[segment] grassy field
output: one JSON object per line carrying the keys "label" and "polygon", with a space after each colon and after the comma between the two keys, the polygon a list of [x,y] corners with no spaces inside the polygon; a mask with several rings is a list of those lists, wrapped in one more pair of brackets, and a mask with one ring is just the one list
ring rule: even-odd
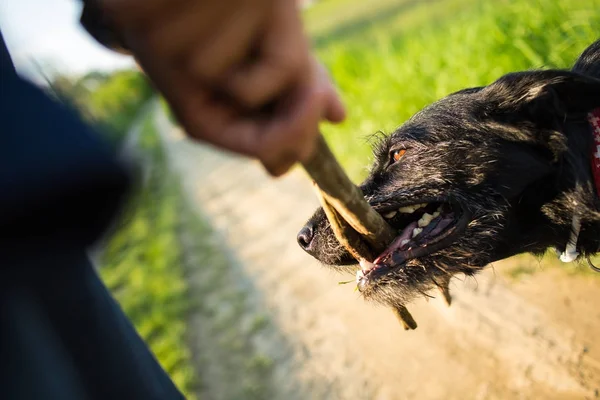
{"label": "grassy field", "polygon": [[197,375],[192,366],[191,353],[186,341],[187,329],[187,312],[190,306],[187,295],[188,285],[184,277],[183,248],[178,236],[178,229],[182,216],[183,202],[177,180],[171,176],[155,129],[149,117],[142,126],[139,137],[139,149],[146,162],[143,182],[130,202],[130,208],[121,222],[119,228],[106,245],[101,258],[101,276],[139,332],[149,345],[159,361],[180,389],[191,399],[195,398]]}
{"label": "grassy field", "polygon": [[356,1],[326,0],[306,10],[306,23],[319,56],[331,72],[348,107],[349,118],[342,126],[324,126],[324,131],[335,152],[352,177],[358,180],[364,177],[371,156],[367,137],[380,130],[390,132],[422,107],[456,90],[489,83],[508,72],[533,68],[568,68],[584,48],[599,37],[600,15],[600,0],[514,0],[494,1],[454,0],[427,0],[421,1],[399,0]]}

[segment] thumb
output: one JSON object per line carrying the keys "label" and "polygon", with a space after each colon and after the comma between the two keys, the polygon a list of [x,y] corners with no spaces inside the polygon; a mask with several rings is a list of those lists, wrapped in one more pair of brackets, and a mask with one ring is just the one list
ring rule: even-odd
{"label": "thumb", "polygon": [[329,122],[336,123],[342,122],[346,117],[346,110],[326,69],[323,65],[315,60],[312,61],[316,64],[317,84],[320,91],[323,92],[323,111],[322,118],[328,120]]}

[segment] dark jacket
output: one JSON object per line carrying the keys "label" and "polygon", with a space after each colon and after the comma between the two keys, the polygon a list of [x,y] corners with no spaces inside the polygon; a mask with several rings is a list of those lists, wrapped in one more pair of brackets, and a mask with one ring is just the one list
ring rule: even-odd
{"label": "dark jacket", "polygon": [[183,397],[157,362],[100,280],[86,255],[86,249],[103,234],[112,221],[126,195],[130,182],[128,171],[119,163],[107,144],[73,112],[49,98],[45,93],[16,74],[0,31],[0,366],[0,399],[58,399],[62,400],[81,399],[179,399]]}

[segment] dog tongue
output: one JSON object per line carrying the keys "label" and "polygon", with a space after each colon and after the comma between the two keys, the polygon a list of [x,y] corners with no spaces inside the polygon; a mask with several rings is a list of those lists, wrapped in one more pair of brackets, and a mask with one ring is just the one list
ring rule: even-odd
{"label": "dog tongue", "polygon": [[400,235],[391,243],[385,251],[380,254],[374,262],[377,265],[378,261],[383,259],[393,252],[401,248],[403,241],[411,239],[413,230],[418,227],[417,220],[404,228]]}
{"label": "dog tongue", "polygon": [[435,236],[439,234],[454,221],[454,214],[449,214],[449,215],[440,220],[438,224],[436,225],[432,231],[428,233],[431,236]]}

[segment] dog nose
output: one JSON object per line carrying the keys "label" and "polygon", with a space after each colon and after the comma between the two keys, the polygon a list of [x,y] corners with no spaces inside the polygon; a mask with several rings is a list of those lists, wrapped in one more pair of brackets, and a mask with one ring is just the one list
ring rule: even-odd
{"label": "dog nose", "polygon": [[302,228],[298,234],[297,239],[298,243],[305,251],[309,251],[310,247],[314,237],[314,227],[312,223],[308,223]]}

